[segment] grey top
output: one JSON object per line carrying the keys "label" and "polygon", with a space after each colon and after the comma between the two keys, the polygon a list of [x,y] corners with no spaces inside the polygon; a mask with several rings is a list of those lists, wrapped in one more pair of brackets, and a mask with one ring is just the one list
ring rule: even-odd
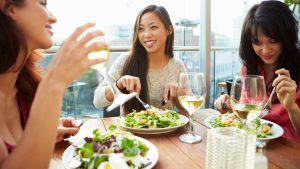
{"label": "grey top", "polygon": [[[184,63],[179,59],[174,57],[170,59],[168,63],[164,68],[160,69],[149,69],[147,77],[149,92],[150,105],[157,107],[161,105],[160,103],[163,98],[164,91],[165,85],[166,83],[174,81],[179,82],[179,76],[181,72],[186,72],[186,69]],[[96,89],[94,95],[94,105],[98,108],[107,106],[111,104],[112,103],[108,101],[105,96],[105,86],[107,86],[107,82],[106,81],[102,81]],[[112,79],[114,81],[118,80],[121,76],[123,67],[128,57],[128,55],[120,55],[122,56],[118,57],[111,67],[108,72]],[[172,102],[168,102],[163,108],[169,109],[173,109],[173,105],[174,106]]]}

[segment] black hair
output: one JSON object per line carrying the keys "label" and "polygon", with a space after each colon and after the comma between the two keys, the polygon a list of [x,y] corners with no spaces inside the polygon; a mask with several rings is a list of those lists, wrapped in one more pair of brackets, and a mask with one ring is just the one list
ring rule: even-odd
{"label": "black hair", "polygon": [[[241,37],[241,41],[239,50],[241,61],[245,65],[248,75],[259,75],[259,64],[262,60],[255,53],[254,49],[252,47],[252,43],[258,42],[258,32],[262,30],[262,33],[268,37],[273,39],[282,44],[282,52],[279,57],[278,63],[275,69],[285,68],[289,71],[292,79],[299,83],[300,61],[299,45],[298,32],[298,22],[294,17],[292,12],[287,5],[279,1],[272,0],[268,1],[264,1],[259,4],[254,5],[249,11],[244,21],[242,29]],[[272,90],[271,84],[266,86],[268,91]],[[275,73],[273,79],[275,79],[276,77]]]}
{"label": "black hair", "polygon": [[[151,12],[157,15],[162,21],[166,29],[173,27],[170,17],[167,11],[164,7],[160,6],[153,5],[149,5],[140,11],[135,21],[133,37],[132,49],[126,62],[123,69],[122,75],[131,75],[139,78],[141,83],[142,88],[140,92],[140,98],[147,102],[149,101],[148,92],[147,76],[148,72],[148,66],[149,66],[147,53],[145,49],[140,42],[138,38],[138,33],[142,16],[147,13]],[[166,40],[166,46],[165,53],[169,58],[173,58],[174,31],[171,31]],[[125,112],[131,112],[133,108],[139,111],[143,109],[142,105],[135,99],[128,101],[124,106]],[[126,92],[125,90],[122,92]]]}

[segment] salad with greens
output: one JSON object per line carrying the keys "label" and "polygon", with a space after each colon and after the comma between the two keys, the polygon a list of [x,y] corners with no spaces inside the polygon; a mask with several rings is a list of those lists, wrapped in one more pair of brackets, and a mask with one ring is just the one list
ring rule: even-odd
{"label": "salad with greens", "polygon": [[98,129],[93,131],[93,137],[85,137],[82,145],[75,146],[75,150],[74,157],[68,164],[69,168],[84,169],[139,169],[144,167],[150,164],[152,162],[145,157],[149,149],[144,143],[140,141],[133,135],[131,133],[118,130],[116,126],[111,125],[108,132],[104,133],[100,133]]}
{"label": "salad with greens", "polygon": [[135,110],[126,116],[122,119],[120,119],[121,124],[127,127],[136,128],[165,128],[179,126],[184,124],[184,122],[180,119],[179,114],[174,111],[170,110],[163,110],[155,108],[150,108],[152,109],[145,110],[138,112]]}
{"label": "salad with greens", "polygon": [[[242,128],[242,123],[237,116],[233,113],[226,113],[224,114],[223,114],[211,119],[209,122],[211,126],[211,127],[215,128],[220,127],[233,127]],[[272,131],[271,129],[272,125],[273,124],[264,122],[260,119],[258,118],[254,120],[249,124],[248,125],[248,132],[252,133],[257,135],[257,138],[265,138],[269,136],[272,136]]]}

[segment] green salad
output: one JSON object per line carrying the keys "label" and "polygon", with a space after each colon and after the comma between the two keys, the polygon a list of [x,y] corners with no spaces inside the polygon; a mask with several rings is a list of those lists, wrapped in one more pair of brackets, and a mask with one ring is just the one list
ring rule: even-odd
{"label": "green salad", "polygon": [[179,126],[184,124],[184,122],[180,119],[179,114],[174,111],[170,110],[161,110],[156,108],[152,108],[147,110],[138,112],[135,110],[122,119],[121,122],[124,126],[134,128],[165,128]]}
{"label": "green salad", "polygon": [[116,126],[112,125],[109,127],[110,131],[104,133],[100,133],[97,129],[93,131],[93,137],[88,137],[84,138],[84,143],[81,145],[77,145],[75,151],[74,158],[69,162],[70,168],[83,169],[100,169],[119,168],[126,169],[124,168],[133,169],[137,169],[142,168],[149,165],[149,159],[146,158],[146,155],[149,149],[144,143],[136,139],[131,133],[118,130]]}
{"label": "green salad", "polygon": [[[210,125],[214,128],[221,127],[233,127],[242,128],[242,123],[234,113],[225,113],[214,118],[209,121]],[[265,138],[269,136],[272,136],[272,129],[271,131],[272,124],[263,122],[262,121],[262,120],[258,118],[254,120],[249,124],[248,125],[248,132],[252,133],[257,135],[257,138]]]}

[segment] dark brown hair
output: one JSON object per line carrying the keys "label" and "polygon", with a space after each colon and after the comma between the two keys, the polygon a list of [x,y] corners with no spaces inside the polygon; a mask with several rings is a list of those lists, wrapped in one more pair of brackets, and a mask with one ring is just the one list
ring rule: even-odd
{"label": "dark brown hair", "polygon": [[[282,52],[279,58],[278,64],[275,69],[285,68],[289,71],[292,79],[299,83],[300,63],[299,43],[298,34],[298,23],[294,17],[291,11],[286,4],[279,1],[264,1],[259,4],[254,5],[249,11],[244,21],[242,29],[240,48],[239,51],[242,62],[246,67],[248,75],[259,75],[259,65],[262,61],[255,53],[252,47],[252,43],[258,41],[258,31],[260,30],[267,36],[273,39],[282,44]],[[271,91],[273,87],[271,85],[267,85],[267,90]],[[275,73],[273,79],[275,79],[276,77]]]}
{"label": "dark brown hair", "polygon": [[[0,9],[0,74],[16,71],[20,71],[16,82],[16,86],[18,89],[18,93],[25,97],[27,112],[29,112],[37,87],[41,79],[40,70],[37,64],[38,60],[41,56],[39,52],[34,52],[29,54],[23,37],[20,30],[19,30],[14,22],[5,12],[9,5],[13,5],[20,6],[24,5],[25,1],[23,0],[6,0],[3,9]],[[18,62],[22,63],[19,65],[15,64]],[[25,53],[24,54],[20,54],[21,51]]]}
{"label": "dark brown hair", "polygon": [[[149,66],[147,53],[145,49],[142,45],[138,38],[138,33],[142,16],[146,13],[151,12],[155,14],[161,19],[164,24],[165,28],[167,29],[173,26],[168,13],[166,9],[162,6],[150,5],[141,10],[136,19],[134,27],[133,39],[132,48],[123,70],[122,75],[131,75],[140,78],[142,88],[140,94],[140,98],[144,101],[149,102],[148,89],[147,79],[148,69]],[[166,40],[166,46],[165,53],[168,57],[173,58],[174,31],[172,31],[168,36]],[[125,104],[124,108],[126,112],[131,112],[133,108],[139,111],[143,109],[142,105],[136,99],[132,99]],[[125,92],[127,91],[122,91]]]}

